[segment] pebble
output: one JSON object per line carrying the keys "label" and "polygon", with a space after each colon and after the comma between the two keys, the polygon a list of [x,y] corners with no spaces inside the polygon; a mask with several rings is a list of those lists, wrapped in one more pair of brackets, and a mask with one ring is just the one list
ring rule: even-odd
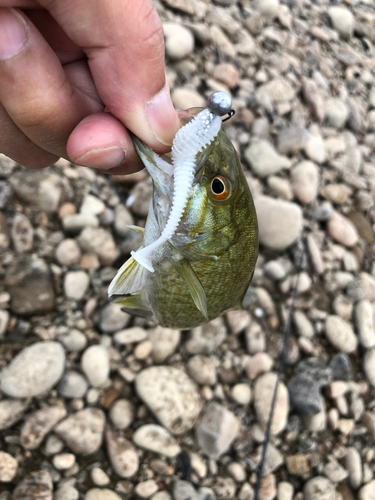
{"label": "pebble", "polygon": [[361,488],[358,494],[358,499],[361,500],[374,500],[375,496],[375,480],[371,480]]}
{"label": "pebble", "polygon": [[176,109],[181,109],[183,110],[196,107],[201,108],[206,106],[206,100],[196,90],[186,87],[187,88],[181,87],[173,90],[171,94],[171,99],[173,104]]}
{"label": "pebble", "polygon": [[363,366],[364,372],[368,380],[373,387],[375,387],[375,348],[373,348],[368,350],[365,354],[363,362]]}
{"label": "pebble", "polygon": [[322,123],[324,119],[325,115],[325,108],[322,96],[314,80],[304,77],[303,76],[302,83],[302,94],[303,98],[307,105],[312,116],[318,120],[318,122]]}
{"label": "pebble", "polygon": [[38,448],[46,435],[50,432],[55,425],[66,416],[66,410],[64,407],[56,406],[43,408],[33,413],[27,417],[21,429],[20,437],[21,445],[28,450],[33,450]]}
{"label": "pebble", "polygon": [[294,486],[289,482],[285,481],[281,481],[278,483],[277,492],[277,499],[280,500],[291,500],[293,499],[294,491]]}
{"label": "pebble", "polygon": [[165,22],[167,23],[163,23],[164,34],[166,38],[165,44],[165,48],[167,56],[173,60],[180,60],[185,58],[191,54],[194,50],[195,43],[194,42],[194,38],[192,33],[189,29],[182,25],[177,23]]}
{"label": "pebble", "polygon": [[299,374],[302,373],[307,375],[314,380],[317,387],[321,388],[329,385],[332,379],[332,373],[331,369],[327,367],[325,362],[321,359],[312,357],[303,360],[295,367],[295,372]]}
{"label": "pebble", "polygon": [[4,337],[7,330],[8,325],[10,316],[8,311],[1,309],[0,310],[0,339],[1,341]]}
{"label": "pebble", "polygon": [[258,495],[259,500],[271,500],[275,498],[277,493],[276,481],[276,477],[272,474],[268,474],[268,475],[262,477],[259,490],[259,497]]}
{"label": "pebble", "polygon": [[352,329],[351,325],[338,316],[334,315],[328,315],[325,324],[325,333],[327,338],[332,345],[338,350],[344,353],[351,353],[355,351],[357,347],[358,341],[356,336]]}
{"label": "pebble", "polygon": [[299,152],[303,147],[305,143],[307,137],[307,133],[306,129],[295,126],[287,127],[282,129],[279,134],[277,140],[278,138],[277,146],[279,153],[288,155],[292,155]]}
{"label": "pebble", "polygon": [[344,126],[349,116],[349,111],[345,103],[340,99],[334,98],[330,98],[325,103],[326,111],[326,115],[325,117],[329,125],[334,127],[338,129]]}
{"label": "pebble", "polygon": [[144,481],[137,484],[134,490],[134,492],[137,496],[137,497],[141,499],[145,499],[150,498],[153,494],[157,492],[159,488],[158,485],[155,480],[151,479]]}
{"label": "pebble", "polygon": [[85,378],[78,372],[73,370],[70,370],[65,373],[58,386],[58,391],[60,395],[66,398],[83,398],[85,395],[88,388],[88,384]]}
{"label": "pebble", "polygon": [[148,358],[151,354],[153,349],[153,345],[150,340],[145,340],[137,345],[134,349],[134,355],[136,359],[140,360],[144,360]]}
{"label": "pebble", "polygon": [[121,430],[125,429],[130,426],[134,419],[135,415],[135,409],[134,404],[130,401],[126,399],[117,399],[113,404],[109,412],[109,416],[112,422],[116,428]]}
{"label": "pebble", "polygon": [[123,478],[130,478],[138,471],[139,465],[139,459],[137,451],[131,443],[124,437],[119,435],[109,427],[107,427],[105,435],[106,435],[106,440],[108,455],[111,463],[116,473]]}
{"label": "pebble", "polygon": [[233,64],[229,63],[221,63],[214,67],[213,73],[213,77],[217,80],[227,85],[229,89],[236,87],[239,82],[240,76],[239,72]]}
{"label": "pebble", "polygon": [[90,283],[90,279],[88,274],[84,271],[70,271],[65,275],[64,282],[64,294],[68,299],[79,300],[83,299],[88,289]]}
{"label": "pebble", "polygon": [[60,453],[62,454],[58,454],[53,457],[52,462],[55,468],[59,470],[66,470],[71,469],[74,465],[76,460],[75,455],[74,455],[70,453]]}
{"label": "pebble", "polygon": [[195,426],[195,430],[199,448],[211,458],[217,458],[227,451],[239,433],[240,427],[240,422],[234,414],[221,405],[215,402],[209,402],[205,406],[199,419]]}
{"label": "pebble", "polygon": [[251,144],[244,152],[244,157],[256,175],[262,178],[276,173],[284,168],[288,168],[290,165],[289,159],[278,154],[271,144],[265,140],[258,139]]}
{"label": "pebble", "polygon": [[323,410],[324,406],[324,401],[318,386],[313,378],[303,372],[294,377],[289,381],[288,386],[291,407],[292,406],[302,415],[312,416]]}
{"label": "pebble", "polygon": [[126,237],[131,231],[131,228],[128,226],[134,225],[134,221],[133,217],[126,206],[122,204],[118,204],[115,209],[115,213],[114,228],[117,234],[122,237]]}
{"label": "pebble", "polygon": [[[135,380],[135,384],[136,390],[139,396],[151,410],[159,421],[173,434],[182,434],[193,427],[201,408],[200,398],[196,386],[186,374],[180,369],[168,366],[154,366],[143,370],[138,374]],[[169,404],[171,400],[175,403],[173,405]]]}
{"label": "pebble", "polygon": [[260,352],[250,357],[246,365],[246,371],[247,377],[251,380],[255,379],[262,373],[269,372],[272,368],[273,364],[273,360],[269,354],[264,352]]}
{"label": "pebble", "polygon": [[330,459],[328,463],[324,466],[323,472],[332,483],[339,483],[343,481],[347,478],[348,474],[344,467],[343,467],[334,459]]}
{"label": "pebble", "polygon": [[[255,383],[254,390],[254,404],[258,420],[262,428],[266,428],[272,403],[274,390],[277,378],[276,373],[266,373],[258,378]],[[289,402],[288,391],[283,382],[280,382],[274,411],[274,416],[271,431],[272,434],[278,434],[286,427],[289,410]]]}
{"label": "pebble", "polygon": [[132,438],[134,442],[138,447],[173,458],[178,455],[182,450],[175,439],[167,430],[160,426],[155,424],[147,424],[141,426],[133,433]]}
{"label": "pebble", "polygon": [[293,315],[293,321],[298,335],[303,336],[310,338],[314,337],[314,328],[312,324],[305,314],[302,311],[296,310]]}
{"label": "pebble", "polygon": [[173,500],[199,500],[198,495],[194,487],[190,482],[183,480],[177,480],[173,486]]}
{"label": "pebble", "polygon": [[[275,471],[281,467],[284,463],[284,459],[282,455],[272,443],[268,443],[264,464],[263,467],[263,475],[267,475]],[[260,460],[262,456],[263,452],[263,446],[260,446],[257,450],[257,455],[259,458],[259,460],[256,460],[256,465],[259,466]]]}
{"label": "pebble", "polygon": [[100,215],[105,211],[106,207],[103,201],[99,199],[99,198],[93,195],[89,194],[87,194],[84,198],[82,202],[82,204],[80,208],[80,213],[84,215],[98,216]]}
{"label": "pebble", "polygon": [[99,259],[100,263],[104,266],[109,266],[114,263],[118,255],[115,242],[112,235],[107,229],[91,227],[88,226],[83,229],[77,239],[82,251],[86,253],[94,253]]}
{"label": "pebble", "polygon": [[76,329],[72,329],[67,333],[58,337],[59,342],[63,344],[66,350],[70,352],[77,351],[82,351],[86,347],[87,343],[87,339],[85,335],[80,331]]}
{"label": "pebble", "polygon": [[18,463],[16,459],[10,454],[0,450],[0,482],[4,483],[13,481],[17,473],[18,469]]}
{"label": "pebble", "polygon": [[334,212],[327,222],[327,228],[329,236],[339,243],[345,246],[350,247],[354,246],[358,241],[358,234],[356,229],[352,222],[347,218],[340,214],[336,212]]}
{"label": "pebble", "polygon": [[233,478],[237,483],[241,483],[245,481],[246,479],[246,473],[244,467],[241,463],[235,462],[231,462],[227,467],[227,471]]}
{"label": "pebble", "polygon": [[144,329],[140,327],[131,327],[126,329],[118,331],[114,335],[114,341],[118,344],[123,345],[140,342],[148,338],[148,332]]}
{"label": "pebble", "polygon": [[226,319],[230,330],[232,334],[237,335],[247,327],[251,324],[251,316],[247,311],[243,310],[235,310],[233,311],[228,311],[226,314]]}
{"label": "pebble", "polygon": [[189,373],[192,378],[197,384],[204,385],[215,385],[216,381],[216,370],[214,362],[210,358],[201,355],[197,355],[192,357],[188,360],[187,367]]}
{"label": "pebble", "polygon": [[318,190],[319,180],[319,169],[312,161],[303,161],[294,166],[291,172],[291,180],[294,193],[295,196],[301,203],[306,204],[310,203],[316,198]]}
{"label": "pebble", "polygon": [[360,344],[366,349],[370,348],[375,347],[375,331],[374,310],[371,304],[368,300],[360,300],[356,305],[354,311],[354,316]]}
{"label": "pebble", "polygon": [[11,236],[14,248],[15,248],[16,252],[21,253],[29,252],[32,248],[34,235],[34,230],[28,218],[23,214],[17,213],[14,218],[11,230]]}
{"label": "pebble", "polygon": [[54,495],[53,500],[79,500],[79,493],[77,489],[73,486],[68,483],[68,484],[63,483],[55,492]]}
{"label": "pebble", "polygon": [[26,401],[2,399],[4,400],[0,400],[0,430],[3,430],[13,426],[17,422],[21,419],[24,412],[28,406],[29,403]]}
{"label": "pebble", "polygon": [[43,470],[39,470],[26,475],[16,487],[13,492],[12,500],[52,500],[53,482],[50,474]]}
{"label": "pebble", "polygon": [[328,184],[320,190],[320,194],[325,198],[330,201],[337,204],[345,204],[348,199],[352,192],[352,191],[347,185],[343,184]]}
{"label": "pebble", "polygon": [[91,227],[95,228],[99,226],[99,222],[97,217],[91,215],[75,214],[77,213],[65,216],[62,220],[62,225],[65,233],[72,235],[78,234],[82,230],[87,227]]}
{"label": "pebble", "polygon": [[282,200],[276,200],[267,196],[257,196],[254,201],[258,217],[259,231],[259,237],[260,243],[270,250],[282,251],[294,243],[300,234],[302,229],[302,213],[301,209],[298,205]]}
{"label": "pebble", "polygon": [[74,239],[67,238],[61,241],[58,245],[56,249],[55,256],[58,263],[67,267],[72,266],[76,264],[80,261],[81,255],[80,247]]}
{"label": "pebble", "polygon": [[248,384],[244,383],[240,383],[233,386],[230,392],[231,397],[234,402],[240,405],[247,405],[250,403],[251,399],[251,395],[252,395],[250,386]]}
{"label": "pebble", "polygon": [[93,482],[96,486],[100,486],[100,487],[108,485],[110,483],[110,479],[108,475],[99,467],[95,467],[90,471],[90,475]]}
{"label": "pebble", "polygon": [[107,381],[109,376],[110,368],[109,352],[104,346],[98,345],[92,345],[85,350],[81,358],[81,367],[86,376],[93,387],[102,387]]}
{"label": "pebble", "polygon": [[101,313],[99,325],[100,329],[105,333],[113,333],[120,330],[124,329],[130,321],[131,316],[121,310],[121,305],[113,303],[108,303],[103,309]]}
{"label": "pebble", "polygon": [[305,500],[336,500],[336,495],[335,489],[330,480],[321,476],[316,476],[305,483],[303,490]]}
{"label": "pebble", "polygon": [[319,129],[312,125],[309,130],[307,137],[304,144],[304,151],[309,159],[319,164],[321,164],[325,162],[327,158],[327,154],[325,146],[325,142],[320,134]]}
{"label": "pebble", "polygon": [[332,6],[328,8],[328,15],[334,28],[337,30],[341,38],[348,39],[352,37],[354,28],[354,19],[352,13],[346,8],[342,6]]}
{"label": "pebble", "polygon": [[256,93],[256,97],[258,101],[262,103],[266,101],[272,101],[277,103],[287,101],[292,101],[295,97],[295,92],[290,83],[284,78],[278,77],[262,85],[257,89]]}
{"label": "pebble", "polygon": [[351,366],[349,357],[345,354],[338,354],[333,357],[329,365],[329,368],[332,372],[332,376],[334,380],[341,380],[348,381],[352,379]]}
{"label": "pebble", "polygon": [[159,364],[163,363],[167,358],[175,352],[180,342],[181,335],[180,331],[175,329],[165,328],[161,326],[157,326],[148,330],[148,337],[151,342],[153,347],[151,355],[154,363]]}
{"label": "pebble", "polygon": [[65,353],[60,343],[49,341],[44,342],[37,342],[27,347],[17,354],[8,365],[3,370],[0,375],[0,388],[3,393],[14,398],[24,398],[42,395],[54,386],[60,379],[63,373],[65,361]]}
{"label": "pebble", "polygon": [[360,455],[356,448],[352,447],[348,447],[346,451],[345,462],[345,466],[348,473],[348,478],[350,486],[355,490],[356,490],[361,486],[362,482],[362,463]]}
{"label": "pebble", "polygon": [[185,348],[189,354],[203,354],[207,355],[213,353],[223,342],[226,336],[226,327],[221,317],[220,317],[208,323],[193,329],[190,334],[185,344]]}
{"label": "pebble", "polygon": [[92,488],[87,491],[85,495],[85,500],[122,500],[120,496],[116,493],[110,489]]}
{"label": "pebble", "polygon": [[65,441],[66,445],[75,453],[85,455],[89,455],[96,452],[101,446],[105,422],[105,416],[102,410],[95,408],[85,408],[69,416],[55,427],[54,432]]}

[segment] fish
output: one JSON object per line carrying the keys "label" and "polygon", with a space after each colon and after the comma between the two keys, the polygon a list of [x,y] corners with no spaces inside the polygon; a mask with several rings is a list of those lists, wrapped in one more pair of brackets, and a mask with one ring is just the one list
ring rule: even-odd
{"label": "fish", "polygon": [[[158,155],[136,136],[132,136],[135,147],[153,181],[153,193],[145,228],[130,226],[143,236],[143,244],[121,267],[110,285],[108,293],[126,312],[146,318],[164,327],[178,329],[190,329],[205,323],[230,310],[242,309],[242,302],[253,275],[258,253],[258,227],[256,213],[251,193],[238,155],[233,145],[221,127],[221,115],[229,113],[228,104],[218,111],[213,104],[220,99],[215,94],[225,94],[222,92],[211,95],[211,106],[205,110],[197,109],[187,110],[181,119],[182,127],[176,135],[172,148],[172,154]],[[178,154],[183,157],[184,167],[178,171]],[[190,175],[183,173],[183,168],[190,168]],[[210,126],[215,128],[208,140]],[[197,151],[194,147],[201,140]],[[181,184],[188,186],[180,189]]]}

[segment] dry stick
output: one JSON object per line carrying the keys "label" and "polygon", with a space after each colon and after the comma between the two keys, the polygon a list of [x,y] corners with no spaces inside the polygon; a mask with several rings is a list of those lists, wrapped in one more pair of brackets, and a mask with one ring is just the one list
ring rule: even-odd
{"label": "dry stick", "polygon": [[[273,395],[270,413],[268,419],[264,442],[261,459],[259,467],[256,466],[250,459],[246,458],[245,461],[250,464],[257,474],[257,481],[254,500],[258,500],[260,487],[266,455],[267,449],[270,439],[274,413],[276,402],[278,389],[281,377],[283,375],[287,352],[292,326],[292,319],[298,292],[298,285],[303,264],[303,259],[306,253],[303,246],[302,248],[297,268],[298,269],[296,282],[293,292],[291,306],[286,327],[283,328],[285,334],[276,383]],[[305,226],[303,230],[301,241],[305,247],[306,242],[307,227]],[[313,206],[311,206],[307,219],[310,223],[312,216]]]}

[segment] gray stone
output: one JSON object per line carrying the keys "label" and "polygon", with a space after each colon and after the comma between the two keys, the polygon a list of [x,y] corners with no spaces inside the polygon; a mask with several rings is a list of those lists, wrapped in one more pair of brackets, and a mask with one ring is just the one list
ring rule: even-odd
{"label": "gray stone", "polygon": [[302,229],[302,212],[300,207],[296,204],[281,200],[276,200],[267,196],[257,196],[254,200],[258,217],[260,243],[266,247],[272,250],[282,251],[294,243],[300,234]]}
{"label": "gray stone", "polygon": [[328,124],[336,128],[340,128],[344,126],[347,120],[349,115],[349,111],[345,103],[340,99],[334,98],[330,98],[332,99],[327,100],[325,104],[326,110],[326,119]]}
{"label": "gray stone", "polygon": [[138,453],[132,444],[126,439],[115,432],[109,427],[106,428],[106,441],[109,459],[116,473],[123,478],[128,478],[133,476],[138,471],[139,463]]}
{"label": "gray stone", "polygon": [[137,484],[134,490],[135,495],[139,498],[142,499],[146,499],[150,498],[153,494],[157,492],[159,488],[157,483],[154,479],[150,479],[141,482]]}
{"label": "gray stone", "polygon": [[335,489],[332,483],[328,479],[321,476],[316,476],[305,483],[303,490],[304,498],[307,500],[336,500],[336,494]]}
{"label": "gray stone", "polygon": [[320,123],[323,122],[325,115],[325,108],[322,96],[314,80],[304,77],[302,80],[302,96],[308,107],[312,116],[316,118]]}
{"label": "gray stone", "polygon": [[266,99],[276,103],[286,101],[292,101],[295,97],[295,92],[290,83],[284,78],[278,77],[264,84],[259,87],[256,92],[256,96],[259,102],[264,102]]}
{"label": "gray stone", "polygon": [[80,331],[76,329],[72,329],[67,334],[59,335],[58,339],[64,346],[66,350],[70,352],[75,351],[82,351],[86,347],[87,343],[87,339],[85,335]]}
{"label": "gray stone", "polygon": [[11,232],[11,236],[14,248],[19,253],[23,253],[27,252],[31,250],[33,245],[34,230],[28,218],[23,214],[20,213],[15,215],[12,226]]}
{"label": "gray stone", "polygon": [[117,399],[113,404],[109,412],[109,416],[112,422],[116,428],[121,430],[125,429],[130,426],[134,419],[135,415],[135,409],[134,404],[130,401],[126,399]]}
{"label": "gray stone", "polygon": [[81,366],[90,383],[94,387],[102,387],[107,381],[109,376],[110,368],[109,352],[104,346],[98,345],[92,345],[85,350],[81,358]]}
{"label": "gray stone", "polygon": [[8,182],[4,181],[0,181],[0,209],[2,209],[6,207],[12,195],[12,190]]}
{"label": "gray stone", "polygon": [[22,479],[13,492],[12,500],[52,500],[53,485],[51,475],[47,472],[43,470],[32,472]]}
{"label": "gray stone", "polygon": [[221,317],[220,317],[208,323],[193,329],[190,334],[186,342],[185,347],[189,354],[209,354],[215,351],[224,340],[226,336],[226,328]]}
{"label": "gray stone", "polygon": [[351,353],[355,351],[357,347],[358,341],[356,336],[354,333],[350,324],[339,317],[335,315],[328,315],[325,324],[325,332],[326,336],[332,345],[337,349],[342,352],[347,353]]}
{"label": "gray stone", "polygon": [[133,225],[134,221],[133,217],[125,205],[121,204],[116,205],[115,213],[114,228],[116,232],[119,236],[125,237],[132,231],[129,226]]}
{"label": "gray stone", "polygon": [[67,398],[82,398],[85,396],[88,386],[86,379],[79,373],[73,370],[71,370],[65,373],[58,386],[58,391],[61,396]]}
{"label": "gray stone", "polygon": [[181,449],[174,437],[165,429],[159,425],[151,424],[147,424],[140,427],[133,433],[132,438],[134,442],[138,447],[173,458],[181,452]]}
{"label": "gray stone", "polygon": [[[267,447],[263,469],[263,476],[267,475],[277,470],[283,465],[284,461],[283,455],[280,452],[272,443],[269,443]],[[261,458],[263,455],[263,445],[257,449],[257,456],[260,458],[254,463],[259,466]]]}
{"label": "gray stone", "polygon": [[128,324],[131,318],[130,315],[122,311],[120,304],[110,303],[105,306],[101,312],[99,326],[102,331],[106,333],[112,333],[124,329]]}
{"label": "gray stone", "polygon": [[327,368],[326,364],[322,359],[312,357],[303,360],[296,366],[295,371],[297,375],[301,373],[306,374],[313,379],[317,387],[321,388],[329,385],[332,380],[332,372],[330,368]]}
{"label": "gray stone", "polygon": [[209,402],[204,408],[198,421],[195,426],[196,433],[199,449],[212,458],[217,458],[227,451],[237,436],[240,429],[240,423],[235,415],[224,407],[215,402]]}
{"label": "gray stone", "polygon": [[24,412],[28,406],[28,401],[2,399],[0,402],[0,430],[7,429],[11,427],[22,418]]}
{"label": "gray stone", "polygon": [[333,372],[332,373],[333,380],[339,380],[348,381],[352,379],[352,373],[351,368],[350,361],[349,357],[345,354],[338,354],[333,357],[329,365],[329,369]]}
{"label": "gray stone", "polygon": [[33,450],[38,448],[41,444],[44,438],[52,429],[56,424],[66,416],[66,410],[64,407],[52,406],[51,407],[43,408],[33,413],[27,417],[21,429],[20,440],[23,447],[28,450]]}
{"label": "gray stone", "polygon": [[81,252],[78,243],[73,239],[68,238],[61,241],[57,247],[55,255],[58,262],[60,264],[68,267],[77,264],[80,260],[81,256]]}
{"label": "gray stone", "polygon": [[268,141],[259,139],[253,142],[245,151],[244,155],[246,160],[251,167],[255,174],[262,178],[276,173],[283,169],[290,166],[290,161],[289,159],[278,154],[273,147]]}
{"label": "gray stone", "polygon": [[63,439],[68,447],[75,453],[85,455],[89,455],[97,451],[101,446],[105,422],[105,416],[101,409],[93,408],[86,408],[71,415],[57,425],[54,430],[57,435]]}
{"label": "gray stone", "polygon": [[173,488],[173,500],[199,500],[197,492],[192,484],[188,481],[183,480],[179,480],[174,483]]}
{"label": "gray stone", "polygon": [[83,299],[89,286],[90,278],[88,274],[83,271],[80,270],[76,271],[70,271],[66,273],[64,280],[64,294],[68,299],[79,300]]}
{"label": "gray stone", "polygon": [[77,214],[73,214],[67,216],[62,219],[62,223],[64,231],[65,232],[72,235],[77,234],[83,229],[87,227],[91,227],[95,228],[99,226],[98,218],[92,215]]}
{"label": "gray stone", "polygon": [[153,348],[151,356],[154,362],[158,364],[163,362],[171,355],[175,352],[180,342],[181,335],[180,331],[175,329],[165,328],[161,326],[156,327],[148,330],[148,337],[152,344]]}
{"label": "gray stone", "polygon": [[310,376],[304,373],[300,373],[294,377],[289,381],[288,386],[290,401],[291,406],[302,415],[312,416],[323,410],[324,406],[324,401],[318,386]]}
{"label": "gray stone", "polygon": [[0,374],[0,388],[2,392],[14,398],[24,398],[38,396],[45,393],[49,390],[59,381],[63,374],[65,359],[65,353],[60,343],[47,341],[34,343],[21,351]]}
{"label": "gray stone", "polygon": [[187,375],[180,369],[168,366],[154,366],[143,370],[136,376],[135,385],[138,395],[153,412],[160,422],[171,432],[178,435],[183,433],[192,428],[198,416],[201,406],[199,394],[195,385]]}
{"label": "gray stone", "polygon": [[94,253],[99,259],[100,263],[104,266],[110,266],[116,259],[118,255],[115,242],[110,231],[102,228],[85,227],[77,239],[82,251],[88,253]]}
{"label": "gray stone", "polygon": [[200,355],[195,355],[188,360],[187,367],[189,373],[193,380],[197,383],[201,385],[214,385],[216,382],[216,370],[215,365],[211,359],[207,357]]}

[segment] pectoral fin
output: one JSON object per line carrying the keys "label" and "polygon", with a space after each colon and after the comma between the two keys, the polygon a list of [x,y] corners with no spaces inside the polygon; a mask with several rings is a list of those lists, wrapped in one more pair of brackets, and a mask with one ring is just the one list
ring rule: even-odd
{"label": "pectoral fin", "polygon": [[124,295],[136,293],[142,289],[146,275],[148,271],[142,266],[132,257],[123,264],[110,284],[108,291],[108,296],[117,295]]}
{"label": "pectoral fin", "polygon": [[198,277],[194,271],[188,260],[183,258],[183,259],[177,261],[173,260],[172,264],[177,273],[178,273],[188,286],[190,293],[196,306],[206,319],[208,321],[207,301],[205,292],[203,287]]}
{"label": "pectoral fin", "polygon": [[145,230],[143,227],[141,227],[134,225],[128,225],[129,228],[138,233],[142,235],[143,237]]}
{"label": "pectoral fin", "polygon": [[147,318],[151,317],[153,314],[151,310],[147,308],[143,301],[140,293],[131,295],[117,299],[114,303],[120,304],[125,312],[135,315]]}

